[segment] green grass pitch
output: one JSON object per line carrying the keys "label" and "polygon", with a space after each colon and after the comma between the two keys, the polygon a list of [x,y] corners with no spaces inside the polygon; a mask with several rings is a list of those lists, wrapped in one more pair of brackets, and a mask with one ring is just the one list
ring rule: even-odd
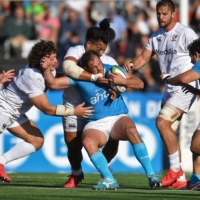
{"label": "green grass pitch", "polygon": [[143,174],[114,174],[120,186],[119,190],[101,191],[95,191],[91,189],[92,185],[96,184],[100,178],[99,174],[85,174],[85,178],[82,183],[80,183],[76,189],[66,189],[62,188],[62,186],[68,178],[68,174],[58,174],[36,173],[12,173],[8,175],[11,177],[12,181],[11,183],[0,183],[0,199],[5,200],[9,199],[12,200],[78,200],[109,200],[113,199],[126,200],[135,200],[139,199],[144,200],[173,200],[196,199],[200,199],[200,191],[191,191],[171,189],[151,189],[148,184],[147,177]]}

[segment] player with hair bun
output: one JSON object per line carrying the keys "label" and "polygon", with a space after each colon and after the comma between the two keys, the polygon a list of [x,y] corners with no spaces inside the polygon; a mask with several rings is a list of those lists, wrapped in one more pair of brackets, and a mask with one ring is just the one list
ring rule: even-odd
{"label": "player with hair bun", "polygon": [[[106,64],[118,65],[116,61],[112,58],[104,54],[106,50],[108,44],[112,42],[115,38],[115,34],[114,29],[110,28],[110,24],[111,20],[108,18],[104,18],[99,24],[99,26],[93,26],[89,28],[86,33],[86,41],[84,45],[80,45],[73,47],[69,48],[65,56],[63,64],[63,69],[66,75],[73,78],[83,80],[96,82],[101,83],[106,83],[109,81],[103,77],[102,78],[102,74],[92,74],[86,71],[81,67],[82,65],[80,61],[81,56],[88,50],[93,50],[97,52],[100,56],[102,62]],[[72,170],[72,174],[70,175],[69,179],[64,185],[65,188],[75,188],[79,182],[81,182],[84,177],[81,166],[81,162],[83,158],[81,150],[82,146],[81,138],[83,129],[86,124],[86,120],[80,117],[73,116],[71,117],[64,117],[63,119],[64,135],[66,144],[68,148],[68,158],[71,165]],[[64,104],[67,108],[72,108],[83,101],[79,93],[75,87],[71,87],[64,90],[63,98]],[[114,157],[117,152],[118,146],[118,141],[109,141],[105,147],[103,148],[103,152],[108,162]],[[73,96],[70,95],[73,94]]]}

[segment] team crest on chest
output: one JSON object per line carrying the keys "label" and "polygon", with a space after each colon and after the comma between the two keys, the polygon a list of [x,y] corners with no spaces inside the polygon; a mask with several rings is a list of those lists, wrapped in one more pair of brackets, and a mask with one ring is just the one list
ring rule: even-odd
{"label": "team crest on chest", "polygon": [[178,36],[179,35],[176,34],[172,35],[171,41],[172,40],[173,41],[177,41]]}
{"label": "team crest on chest", "polygon": [[157,36],[159,37],[156,37],[157,42],[161,42],[162,41],[162,37],[161,36]]}

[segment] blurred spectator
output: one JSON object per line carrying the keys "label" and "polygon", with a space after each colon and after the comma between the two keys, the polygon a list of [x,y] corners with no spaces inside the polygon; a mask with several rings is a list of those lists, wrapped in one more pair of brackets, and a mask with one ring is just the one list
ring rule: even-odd
{"label": "blurred spectator", "polygon": [[149,35],[151,33],[150,26],[148,20],[149,19],[147,13],[143,10],[141,10],[138,14],[137,16],[136,25],[137,26],[140,33],[144,35]]}
{"label": "blurred spectator", "polygon": [[30,1],[29,4],[24,4],[25,6],[25,11],[26,19],[30,21],[28,22],[31,23],[33,22],[34,28],[36,30],[36,34],[38,33],[39,29],[39,25],[38,25],[41,20],[42,20],[44,12],[44,5],[40,3],[36,0],[32,0],[34,1]]}
{"label": "blurred spectator", "polygon": [[148,21],[150,28],[150,30],[152,33],[156,31],[156,29],[157,31],[159,27],[158,23],[157,18],[156,8],[157,0],[151,0],[150,3],[150,9],[148,13],[149,17]]}
{"label": "blurred spectator", "polygon": [[189,14],[189,24],[192,29],[194,29],[194,31],[198,32],[198,28],[197,24],[196,13],[197,7],[199,6],[200,2],[199,0],[193,0],[195,1],[190,1],[191,5],[190,3]]}
{"label": "blurred spectator", "polygon": [[105,19],[109,10],[109,2],[106,0],[99,0],[101,1],[96,1],[92,2],[91,11],[91,19],[96,23],[97,23],[103,19],[104,17]]}
{"label": "blurred spectator", "polygon": [[125,62],[127,62],[131,60],[134,56],[135,55],[134,52],[133,45],[129,42],[127,38],[122,38],[120,39],[115,43],[116,44],[111,46],[111,50],[109,54],[110,56],[114,57],[117,62],[120,65],[118,66],[123,66]]}
{"label": "blurred spectator", "polygon": [[39,30],[38,31],[38,39],[40,39],[52,41],[56,44],[58,39],[58,35],[60,28],[60,21],[58,17],[54,17],[50,16],[50,11],[48,7],[44,6],[44,10],[41,16],[42,16],[40,21],[38,23]]}
{"label": "blurred spectator", "polygon": [[9,16],[11,12],[11,1],[7,0],[3,0],[5,1],[0,1],[0,8],[1,12],[3,12],[5,16]]}
{"label": "blurred spectator", "polygon": [[3,45],[4,42],[7,38],[7,33],[5,29],[5,17],[1,12],[0,15],[0,45]]}
{"label": "blurred spectator", "polygon": [[116,9],[114,8],[113,8],[108,11],[108,18],[112,19],[111,24],[110,22],[110,26],[113,30],[114,29],[116,36],[114,40],[114,42],[122,38],[127,38],[128,34],[127,29],[127,25],[124,17],[118,14]]}
{"label": "blurred spectator", "polygon": [[89,14],[88,11],[90,5],[89,0],[65,0],[65,6],[66,4],[67,8],[70,8],[78,12],[78,13],[80,17],[83,21],[86,27],[92,26],[91,25],[88,14]]}
{"label": "blurred spectator", "polygon": [[195,12],[195,17],[196,21],[197,25],[196,23],[197,27],[199,33],[200,31],[200,1],[199,1]]}
{"label": "blurred spectator", "polygon": [[4,43],[4,57],[5,59],[9,59],[11,54],[11,50],[13,50],[14,54],[17,55],[20,53],[21,53],[21,47],[23,43],[24,42],[30,38],[31,32],[31,28],[27,23],[24,16],[24,11],[23,7],[17,7],[15,11],[15,13],[14,17],[9,17],[6,23],[6,31],[8,38]]}
{"label": "blurred spectator", "polygon": [[144,83],[144,91],[147,92],[163,92],[163,85],[164,85],[160,77],[161,73],[157,60],[151,59],[150,62],[141,69],[143,71],[139,73],[143,74],[142,75],[141,77]]}
{"label": "blurred spectator", "polygon": [[53,17],[58,17],[60,20],[62,15],[63,10],[64,2],[60,0],[48,0],[50,1],[45,1],[43,2],[45,6],[47,6],[49,8],[50,12],[50,16]]}
{"label": "blurred spectator", "polygon": [[68,9],[68,15],[67,19],[63,20],[62,23],[60,32],[59,36],[58,47],[58,57],[59,63],[63,63],[62,62],[67,51],[69,47],[74,46],[81,44],[83,44],[85,40],[86,27],[84,23],[80,17],[79,18],[78,12],[72,9]]}

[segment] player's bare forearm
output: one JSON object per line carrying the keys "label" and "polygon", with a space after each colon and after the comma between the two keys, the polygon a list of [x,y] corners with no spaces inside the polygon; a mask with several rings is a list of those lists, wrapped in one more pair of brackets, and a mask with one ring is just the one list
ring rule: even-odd
{"label": "player's bare forearm", "polygon": [[134,71],[139,69],[147,64],[149,61],[154,55],[155,54],[151,51],[147,49],[144,49],[144,50],[140,55],[135,58],[130,62],[129,63],[125,63],[123,66],[124,69],[126,69],[126,71],[131,72],[133,73]]}
{"label": "player's bare forearm", "polygon": [[109,85],[109,80],[107,78],[103,77],[100,77],[97,79],[97,83],[104,84],[105,85]]}
{"label": "player's bare forearm", "polygon": [[56,106],[52,105],[50,105],[49,101],[46,95],[44,93],[40,95],[30,99],[30,100],[35,107],[36,107],[44,113],[44,114],[49,115],[54,115],[56,110]]}
{"label": "player's bare forearm", "polygon": [[46,72],[48,71],[44,72],[44,77],[47,87],[53,89],[57,90],[60,89],[64,89],[68,87],[69,87],[70,83],[68,78],[66,77],[55,78],[51,72],[51,71]]}
{"label": "player's bare forearm", "polygon": [[126,85],[125,83],[126,86],[131,88],[134,89],[143,89],[144,88],[144,84],[142,80],[136,76],[135,75],[131,75],[133,76],[124,80],[126,80]]}
{"label": "player's bare forearm", "polygon": [[192,70],[189,70],[173,78],[168,78],[167,81],[168,84],[175,85],[175,86],[187,84],[191,82],[199,79],[200,78],[199,74],[195,71],[191,69]]}
{"label": "player's bare forearm", "polygon": [[91,80],[91,76],[92,74],[88,72],[85,70],[84,70],[79,77],[79,80],[90,81]]}
{"label": "player's bare forearm", "polygon": [[142,89],[144,86],[144,84],[142,80],[136,76],[131,74],[132,73],[128,73],[127,75],[127,78],[122,77],[119,73],[112,73],[111,75],[110,73],[109,80],[111,84],[120,85],[132,88],[133,89]]}
{"label": "player's bare forearm", "polygon": [[189,92],[195,94],[196,95],[200,95],[200,90],[196,88],[195,88],[192,86],[188,84],[184,84],[182,87],[183,92],[186,94]]}

